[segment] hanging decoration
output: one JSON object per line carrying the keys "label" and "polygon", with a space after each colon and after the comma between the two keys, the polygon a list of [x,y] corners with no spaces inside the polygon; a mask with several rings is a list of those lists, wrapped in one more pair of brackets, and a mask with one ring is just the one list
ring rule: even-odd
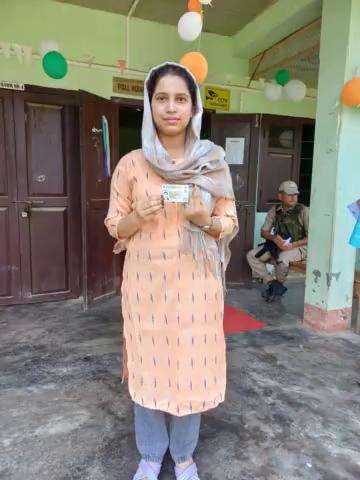
{"label": "hanging decoration", "polygon": [[0,43],[0,47],[2,52],[7,60],[8,59],[9,59],[11,55],[11,46],[10,42],[2,41]]}
{"label": "hanging decoration", "polygon": [[273,102],[277,101],[281,99],[283,90],[282,86],[274,82],[265,85],[264,92],[265,96],[269,101]]}
{"label": "hanging decoration", "polygon": [[65,58],[60,52],[54,51],[50,51],[45,54],[42,60],[43,69],[48,76],[54,79],[61,79],[65,77],[67,73],[68,69],[67,62]]}
{"label": "hanging decoration", "polygon": [[54,40],[45,40],[41,42],[39,50],[40,52],[41,57],[44,57],[46,54],[47,53],[51,51],[59,51],[59,44]]}
{"label": "hanging decoration", "polygon": [[127,67],[127,63],[125,59],[118,59],[118,65],[120,73],[123,74],[125,71]]}
{"label": "hanging decoration", "polygon": [[304,82],[297,80],[293,79],[295,80],[290,80],[284,87],[284,94],[285,98],[290,100],[294,102],[298,102],[302,101],[305,97],[306,96],[307,88]]}
{"label": "hanging decoration", "polygon": [[285,86],[290,80],[290,74],[288,70],[284,69],[277,71],[275,78],[278,85]]}
{"label": "hanging decoration", "polygon": [[45,40],[41,42],[39,50],[42,57],[42,64],[44,72],[51,78],[56,79],[61,79],[65,77],[68,71],[68,66],[67,61],[64,56],[60,52],[58,43],[54,40]]}
{"label": "hanging decoration", "polygon": [[178,23],[178,33],[182,40],[191,42],[197,39],[201,33],[202,29],[202,17],[200,13],[194,12],[187,12],[181,17]]}
{"label": "hanging decoration", "polygon": [[360,108],[360,76],[356,76],[347,82],[344,86],[341,95],[341,99],[342,103],[351,107],[355,107]]}
{"label": "hanging decoration", "polygon": [[104,172],[106,177],[111,177],[111,165],[110,146],[109,127],[107,118],[103,114],[102,119],[101,134],[102,134],[103,156],[103,164]]}
{"label": "hanging decoration", "polygon": [[25,62],[26,65],[30,65],[32,62],[33,48],[30,46],[24,46],[26,45],[22,46],[22,49]]}
{"label": "hanging decoration", "polygon": [[182,57],[179,63],[189,69],[194,76],[196,80],[199,85],[203,83],[207,77],[208,71],[208,63],[205,57],[199,52],[189,52]]}
{"label": "hanging decoration", "polygon": [[273,102],[281,100],[289,100],[295,102],[299,102],[303,100],[306,96],[307,90],[305,83],[297,79],[290,80],[290,75],[289,70],[283,69],[276,72],[275,77],[272,82],[267,84],[264,88],[264,92],[265,96],[268,100]]}
{"label": "hanging decoration", "polygon": [[191,12],[195,12],[201,14],[202,14],[202,7],[200,1],[201,0],[189,0],[188,3],[188,11]]}
{"label": "hanging decoration", "polygon": [[7,42],[3,41],[0,41],[0,52],[4,55],[7,60],[14,54],[21,65],[25,62],[26,65],[30,65],[32,61],[33,48],[31,46],[14,43]]}

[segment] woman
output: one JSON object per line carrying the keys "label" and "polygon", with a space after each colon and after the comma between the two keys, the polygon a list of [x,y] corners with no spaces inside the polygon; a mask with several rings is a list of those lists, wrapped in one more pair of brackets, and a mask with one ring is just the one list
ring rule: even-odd
{"label": "woman", "polygon": [[[223,289],[224,273],[230,257],[229,243],[238,230],[231,178],[222,149],[211,142],[200,140],[202,109],[200,93],[193,76],[188,70],[178,64],[166,63],[152,70],[145,82],[142,136],[142,149],[129,153],[120,160],[113,174],[109,211],[105,222],[110,234],[118,240],[114,253],[126,249],[122,289],[122,310],[124,321],[124,372],[128,373],[129,391],[134,402],[136,443],[142,459],[133,480],[157,480],[163,458],[168,448],[175,463],[176,478],[180,480],[198,480],[197,469],[192,457],[198,441],[201,412],[214,408],[224,400],[226,377],[226,363],[223,327]],[[186,185],[176,193],[179,201],[171,201],[173,185]],[[192,192],[186,200],[187,188]],[[169,432],[166,426],[169,416]]]}

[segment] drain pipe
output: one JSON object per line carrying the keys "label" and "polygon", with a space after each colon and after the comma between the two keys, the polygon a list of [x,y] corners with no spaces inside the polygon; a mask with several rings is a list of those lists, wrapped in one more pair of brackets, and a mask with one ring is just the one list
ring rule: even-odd
{"label": "drain pipe", "polygon": [[129,69],[130,67],[130,20],[136,9],[140,1],[141,0],[134,0],[132,5],[127,15],[126,22],[126,68]]}

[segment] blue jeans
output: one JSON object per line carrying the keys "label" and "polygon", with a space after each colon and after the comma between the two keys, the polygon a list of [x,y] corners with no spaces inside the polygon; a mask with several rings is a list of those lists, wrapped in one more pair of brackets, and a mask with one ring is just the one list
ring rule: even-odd
{"label": "blue jeans", "polygon": [[[201,414],[193,414],[180,417],[174,416],[157,410],[153,410],[146,408],[134,403],[136,445],[144,461],[162,463],[163,458],[168,449],[175,463],[182,463],[191,459],[198,442],[201,418]],[[167,416],[169,421],[169,426],[167,426]]]}

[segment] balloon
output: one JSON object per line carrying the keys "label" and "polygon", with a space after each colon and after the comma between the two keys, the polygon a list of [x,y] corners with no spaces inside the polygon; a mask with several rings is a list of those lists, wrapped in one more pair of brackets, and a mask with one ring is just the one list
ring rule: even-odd
{"label": "balloon", "polygon": [[352,107],[360,107],[360,77],[355,77],[349,81],[344,85],[341,96],[341,101],[345,104]]}
{"label": "balloon", "polygon": [[68,68],[67,62],[63,55],[56,51],[50,51],[44,56],[42,62],[43,68],[46,74],[50,77],[55,79],[59,79],[63,78],[67,74]]}
{"label": "balloon", "polygon": [[264,93],[266,98],[270,101],[274,102],[280,100],[280,99],[282,95],[283,88],[281,85],[274,83],[270,83],[265,86]]}
{"label": "balloon", "polygon": [[290,79],[290,75],[288,71],[286,70],[279,70],[276,74],[275,78],[277,83],[282,86],[284,86],[288,83]]}
{"label": "balloon", "polygon": [[298,80],[291,80],[285,85],[284,90],[285,98],[287,98],[292,101],[297,102],[301,101],[305,98],[307,90],[306,86],[302,81]]}
{"label": "balloon", "polygon": [[180,19],[178,25],[178,32],[181,38],[185,41],[193,41],[200,35],[202,28],[202,18],[200,14],[195,12],[186,12]]}
{"label": "balloon", "polygon": [[200,14],[202,13],[202,9],[201,4],[199,0],[189,0],[188,3],[188,11],[191,12],[195,12]]}
{"label": "balloon", "polygon": [[41,57],[44,57],[46,54],[47,53],[51,51],[59,51],[59,46],[57,42],[53,40],[45,40],[41,42],[40,47],[40,51]]}
{"label": "balloon", "polygon": [[186,67],[194,76],[198,84],[202,84],[206,78],[208,73],[208,64],[206,58],[199,52],[190,52],[181,57],[180,64]]}

